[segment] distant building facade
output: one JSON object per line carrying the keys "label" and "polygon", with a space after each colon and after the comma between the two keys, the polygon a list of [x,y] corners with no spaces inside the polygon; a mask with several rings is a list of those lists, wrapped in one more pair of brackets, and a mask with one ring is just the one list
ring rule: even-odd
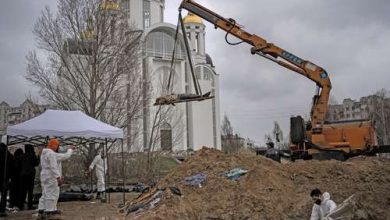
{"label": "distant building facade", "polygon": [[247,148],[252,149],[254,149],[259,146],[256,146],[254,141],[248,138],[244,138],[240,136],[237,134],[233,135],[221,135],[221,150],[227,153],[232,153],[237,152],[241,149]]}
{"label": "distant building facade", "polygon": [[28,99],[27,99],[19,106],[13,107],[4,101],[0,103],[0,136],[5,135],[6,133],[7,127],[10,125],[14,125],[28,120],[34,117],[39,115],[49,108],[49,106],[47,105],[39,105],[35,103]]}
{"label": "distant building facade", "polygon": [[[371,95],[369,96],[363,97],[358,101],[353,100],[349,98],[343,100],[342,104],[338,104],[330,105],[329,106],[327,114],[327,121],[335,121],[350,120],[365,119],[369,119],[374,111],[375,112],[379,102],[381,98],[375,95]],[[390,103],[390,99],[388,98],[383,101]]]}

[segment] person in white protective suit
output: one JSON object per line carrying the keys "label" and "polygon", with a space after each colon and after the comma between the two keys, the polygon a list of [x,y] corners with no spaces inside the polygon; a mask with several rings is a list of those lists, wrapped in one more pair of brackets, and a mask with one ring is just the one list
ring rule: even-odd
{"label": "person in white protective suit", "polygon": [[74,146],[70,146],[67,150],[66,153],[58,153],[58,149],[56,155],[58,167],[62,178],[63,181],[64,179],[64,178],[62,174],[62,162],[70,158],[73,153],[73,152],[75,149],[75,147]]}
{"label": "person in white protective suit", "polygon": [[39,201],[38,210],[38,217],[42,217],[55,218],[62,213],[57,209],[57,202],[59,197],[60,191],[59,186],[63,183],[64,179],[62,175],[62,166],[61,162],[67,159],[71,156],[73,152],[75,147],[73,146],[68,149],[66,153],[58,153],[59,145],[59,141],[55,139],[51,139],[48,144],[48,148],[43,149],[41,156],[41,175],[42,195]]}
{"label": "person in white protective suit", "polygon": [[314,202],[311,215],[310,220],[321,220],[327,218],[325,217],[337,207],[336,203],[330,199],[330,195],[328,192],[324,192],[322,195],[320,189],[315,189],[313,190],[312,190],[310,195],[312,198]]}
{"label": "person in white protective suit", "polygon": [[40,177],[42,189],[42,194],[38,208],[39,210],[39,215],[46,214],[44,215],[52,216],[57,215],[57,200],[59,193],[59,187],[62,183],[62,180],[60,171],[58,168],[56,153],[59,146],[59,142],[55,139],[51,139],[48,144],[48,147],[42,150],[42,153],[40,157],[41,170]]}
{"label": "person in white protective suit", "polygon": [[96,155],[89,167],[89,171],[91,172],[95,167],[95,172],[97,180],[97,194],[96,199],[100,199],[104,197],[105,189],[105,175],[107,172],[107,159],[104,153],[105,152],[100,152],[100,154]]}

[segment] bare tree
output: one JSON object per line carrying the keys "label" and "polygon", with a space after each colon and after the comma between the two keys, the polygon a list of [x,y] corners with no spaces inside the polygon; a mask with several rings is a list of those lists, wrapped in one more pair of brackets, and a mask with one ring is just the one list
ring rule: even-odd
{"label": "bare tree", "polygon": [[390,142],[390,136],[388,133],[390,130],[390,102],[389,91],[385,90],[386,89],[381,89],[373,96],[372,103],[372,107],[370,110],[370,116],[376,123],[376,127],[377,135],[379,143],[380,144],[388,145]]}
{"label": "bare tree", "polygon": [[238,133],[234,134],[233,128],[229,119],[227,115],[225,113],[222,123],[221,127],[222,133],[221,131],[222,141],[222,150],[226,153],[233,153],[238,152],[241,148],[245,147],[245,145],[246,139],[242,137]]}
{"label": "bare tree", "polygon": [[254,149],[256,146],[255,141],[251,139],[248,137],[246,138],[246,142],[249,148]]}
{"label": "bare tree", "polygon": [[274,122],[273,136],[276,142],[276,145],[278,149],[288,149],[288,140],[285,140],[282,129],[277,121]]}
{"label": "bare tree", "polygon": [[274,121],[274,127],[271,134],[265,134],[264,140],[266,144],[267,143],[271,142],[275,143],[275,144],[278,149],[287,149],[288,147],[288,142],[284,140],[283,132],[278,122],[276,121]]}
{"label": "bare tree", "polygon": [[272,132],[274,140],[277,142],[283,142],[284,138],[283,137],[283,132],[280,127],[280,126],[277,121],[274,121],[274,127]]}
{"label": "bare tree", "polygon": [[232,136],[233,136],[233,128],[229,119],[227,115],[225,113],[221,128],[222,130],[222,135],[227,137]]}
{"label": "bare tree", "polygon": [[[116,3],[112,1],[90,0],[58,0],[58,12],[54,13],[47,7],[43,10],[33,29],[39,51],[32,51],[26,56],[27,62],[27,74],[26,78],[40,89],[40,95],[59,108],[67,110],[78,109],[90,116],[116,126],[126,127],[130,119],[139,117],[142,106],[141,76],[138,71],[139,60],[137,56],[139,52],[138,41],[140,34],[133,29]],[[80,149],[82,154],[88,159],[87,163],[91,160],[98,149],[94,146]]]}
{"label": "bare tree", "polygon": [[265,143],[267,143],[274,142],[271,135],[269,134],[265,134],[264,139]]}

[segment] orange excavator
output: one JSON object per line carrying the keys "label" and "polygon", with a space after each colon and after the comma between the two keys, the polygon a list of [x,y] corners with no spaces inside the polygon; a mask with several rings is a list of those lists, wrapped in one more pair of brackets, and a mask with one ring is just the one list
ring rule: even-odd
{"label": "orange excavator", "polygon": [[[233,18],[225,18],[197,3],[191,0],[183,0],[179,8],[180,14],[182,9],[188,10],[189,12],[202,18],[213,24],[215,28],[219,28],[226,32],[225,41],[231,45],[236,45],[240,43],[246,43],[252,46],[251,53],[256,54],[295,72],[306,77],[316,83],[317,87],[317,93],[313,96],[310,120],[306,124],[301,116],[291,117],[290,142],[290,154],[293,158],[312,159],[335,159],[344,160],[346,157],[360,154],[384,152],[384,148],[380,149],[377,145],[377,141],[375,129],[373,122],[366,120],[347,121],[334,123],[326,123],[325,121],[331,89],[332,88],[328,73],[324,69],[309,61],[301,58],[267,41],[261,37],[247,32]],[[226,37],[230,34],[241,40],[241,42],[234,43],[230,43]],[[387,146],[386,150],[389,150]]]}

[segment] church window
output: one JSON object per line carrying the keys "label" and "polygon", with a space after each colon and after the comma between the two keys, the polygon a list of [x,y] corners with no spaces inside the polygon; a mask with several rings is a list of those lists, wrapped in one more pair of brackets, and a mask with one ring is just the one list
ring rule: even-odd
{"label": "church window", "polygon": [[150,10],[151,6],[150,5],[150,1],[148,0],[144,0],[143,3],[143,14],[144,24],[144,28],[148,28],[151,24],[151,19]]}
{"label": "church window", "polygon": [[195,68],[195,75],[198,80],[202,79],[201,78],[201,67],[199,66]]}
{"label": "church window", "polygon": [[194,49],[192,49],[196,52],[199,52],[199,42],[198,35],[196,35],[195,38],[195,42]]}
{"label": "church window", "polygon": [[164,22],[164,7],[162,4],[160,7],[160,22]]}
{"label": "church window", "polygon": [[162,150],[169,151],[173,150],[172,149],[172,129],[170,124],[166,123],[165,122],[162,126],[160,131],[161,145]]}
{"label": "church window", "polygon": [[203,71],[204,73],[204,78],[203,79],[208,81],[212,81],[213,79],[212,72],[207,68],[202,69],[205,71]]}
{"label": "church window", "polygon": [[122,0],[121,4],[121,8],[123,12],[127,19],[128,18],[130,17],[130,0]]}
{"label": "church window", "polygon": [[[216,107],[216,102],[214,97],[212,100],[212,110],[213,126],[213,133],[214,147],[218,146],[217,145],[217,129],[218,129],[216,125],[217,125],[217,121],[216,123],[217,118]],[[212,94],[215,94],[215,89],[213,89],[211,90]]]}
{"label": "church window", "polygon": [[[174,40],[174,36],[165,32],[157,32],[157,31],[149,34],[147,38],[146,47],[146,54],[150,56],[166,58],[170,59],[172,55],[173,50],[175,41]],[[177,43],[175,57],[177,59],[183,59],[184,57],[184,52],[183,48],[179,42],[179,41],[175,43]]]}

